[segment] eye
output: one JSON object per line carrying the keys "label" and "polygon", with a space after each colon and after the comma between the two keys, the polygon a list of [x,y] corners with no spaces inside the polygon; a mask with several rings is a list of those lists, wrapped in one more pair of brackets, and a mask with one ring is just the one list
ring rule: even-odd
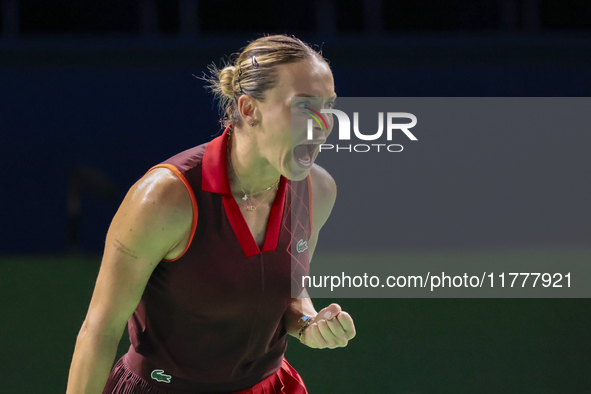
{"label": "eye", "polygon": [[296,106],[299,108],[309,108],[310,106],[308,102],[301,102],[303,103],[298,103]]}
{"label": "eye", "polygon": [[332,109],[334,107],[335,103],[334,101],[330,101],[332,102],[327,102],[326,105],[327,108]]}

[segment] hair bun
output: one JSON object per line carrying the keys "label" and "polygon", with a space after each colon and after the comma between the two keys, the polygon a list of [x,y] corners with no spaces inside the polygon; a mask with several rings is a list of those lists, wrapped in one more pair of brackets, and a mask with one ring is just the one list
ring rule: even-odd
{"label": "hair bun", "polygon": [[219,78],[221,89],[223,94],[231,98],[235,97],[234,96],[234,87],[233,83],[235,72],[235,66],[228,66],[220,71]]}
{"label": "hair bun", "polygon": [[225,127],[232,125],[240,127],[243,119],[237,107],[237,98],[246,93],[255,100],[264,101],[268,90],[273,89],[280,81],[281,76],[277,67],[283,64],[289,64],[301,61],[311,61],[316,60],[322,62],[330,69],[327,60],[323,58],[321,54],[302,41],[293,36],[283,35],[262,36],[250,43],[238,53],[234,53],[222,60],[223,68],[218,67],[215,63],[208,65],[209,73],[200,78],[206,82],[205,88],[214,94],[218,100],[221,117],[220,122]]}

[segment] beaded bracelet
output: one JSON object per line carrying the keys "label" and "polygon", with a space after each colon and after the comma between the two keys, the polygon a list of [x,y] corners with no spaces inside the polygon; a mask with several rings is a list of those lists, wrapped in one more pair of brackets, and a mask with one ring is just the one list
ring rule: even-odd
{"label": "beaded bracelet", "polygon": [[301,343],[302,341],[303,333],[307,327],[311,324],[311,319],[309,316],[303,315],[298,321],[299,324],[301,324],[300,328],[298,332],[298,336]]}

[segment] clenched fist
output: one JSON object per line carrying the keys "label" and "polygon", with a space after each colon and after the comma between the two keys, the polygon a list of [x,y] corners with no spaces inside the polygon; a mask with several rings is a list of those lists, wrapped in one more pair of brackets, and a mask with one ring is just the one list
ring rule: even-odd
{"label": "clenched fist", "polygon": [[356,333],[353,320],[347,312],[342,311],[338,304],[333,303],[319,312],[315,317],[311,317],[311,323],[304,331],[301,337],[301,342],[309,347],[321,349],[326,348],[332,349],[347,346],[349,340],[355,337]]}

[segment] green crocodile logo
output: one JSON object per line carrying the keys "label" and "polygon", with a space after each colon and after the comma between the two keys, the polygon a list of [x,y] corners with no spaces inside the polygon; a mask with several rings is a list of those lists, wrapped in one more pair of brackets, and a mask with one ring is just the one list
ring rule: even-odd
{"label": "green crocodile logo", "polygon": [[164,371],[158,369],[151,372],[151,378],[159,382],[171,383],[171,376],[169,375],[164,374]]}
{"label": "green crocodile logo", "polygon": [[302,253],[303,252],[307,249],[308,249],[307,241],[303,241],[303,239],[300,239],[297,244],[296,247],[298,253]]}

